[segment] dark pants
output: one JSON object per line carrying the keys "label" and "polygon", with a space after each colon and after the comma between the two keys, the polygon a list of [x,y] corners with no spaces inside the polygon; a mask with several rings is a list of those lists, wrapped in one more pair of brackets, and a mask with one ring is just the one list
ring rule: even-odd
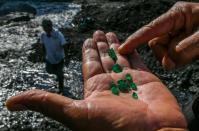
{"label": "dark pants", "polygon": [[62,60],[57,64],[53,64],[49,63],[46,59],[46,71],[50,74],[55,74],[57,77],[59,84],[59,88],[62,92],[64,85],[64,74],[63,70],[64,64],[64,60]]}

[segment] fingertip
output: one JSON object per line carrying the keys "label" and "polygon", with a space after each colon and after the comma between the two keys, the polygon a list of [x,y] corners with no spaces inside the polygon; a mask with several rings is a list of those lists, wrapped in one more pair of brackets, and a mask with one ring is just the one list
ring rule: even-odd
{"label": "fingertip", "polygon": [[27,110],[27,108],[23,105],[17,102],[16,100],[17,100],[16,96],[12,96],[14,97],[9,98],[5,103],[6,108],[10,111],[18,111]]}
{"label": "fingertip", "polygon": [[107,35],[105,36],[114,36],[115,38],[116,34],[113,32],[109,32],[105,34]]}
{"label": "fingertip", "polygon": [[181,52],[183,49],[181,45],[180,47],[179,43],[175,48],[176,52]]}
{"label": "fingertip", "polygon": [[8,99],[5,103],[6,108],[11,111],[12,111],[12,105],[10,99]]}
{"label": "fingertip", "polygon": [[84,51],[89,48],[92,48],[94,46],[93,41],[93,39],[91,38],[89,38],[84,41],[82,51]]}
{"label": "fingertip", "polygon": [[92,38],[87,38],[84,42],[84,44],[88,43],[92,41]]}
{"label": "fingertip", "polygon": [[118,48],[118,51],[121,55],[122,53],[122,46],[121,44]]}
{"label": "fingertip", "polygon": [[99,30],[95,31],[95,33],[93,34],[93,38],[96,43],[99,42],[106,42],[106,37],[104,32],[100,30]]}
{"label": "fingertip", "polygon": [[111,32],[110,32],[106,34],[106,37],[109,44],[110,45],[114,43],[115,44],[119,44],[119,41],[115,33]]}
{"label": "fingertip", "polygon": [[118,48],[118,52],[122,55],[124,55],[129,54],[133,52],[133,51],[129,49],[131,48],[127,48],[125,43],[124,43]]}
{"label": "fingertip", "polygon": [[117,38],[116,34],[112,32],[108,32],[107,34],[106,32],[106,37],[110,39],[114,39]]}

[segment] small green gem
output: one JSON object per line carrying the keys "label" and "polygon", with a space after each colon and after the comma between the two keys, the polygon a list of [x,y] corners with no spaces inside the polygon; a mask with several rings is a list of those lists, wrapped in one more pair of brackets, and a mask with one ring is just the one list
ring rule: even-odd
{"label": "small green gem", "polygon": [[130,85],[131,89],[137,91],[137,85],[133,82],[131,82]]}
{"label": "small green gem", "polygon": [[108,53],[111,58],[115,61],[117,61],[117,56],[113,48],[112,48],[108,50]]}
{"label": "small green gem", "polygon": [[138,99],[138,97],[137,93],[133,92],[132,96],[134,99]]}
{"label": "small green gem", "polygon": [[118,83],[118,88],[119,86],[120,91],[127,91],[129,89],[128,84],[129,83],[125,80],[120,80],[116,83]]}
{"label": "small green gem", "polygon": [[125,79],[131,82],[133,81],[131,75],[130,74],[126,74]]}
{"label": "small green gem", "polygon": [[117,86],[117,85],[112,82],[111,85],[111,90],[113,94],[118,95],[119,95],[119,90]]}
{"label": "small green gem", "polygon": [[113,82],[111,82],[111,89],[113,87],[117,88],[117,85]]}
{"label": "small green gem", "polygon": [[120,65],[118,64],[114,64],[112,68],[112,69],[115,73],[119,73],[122,72],[122,69]]}

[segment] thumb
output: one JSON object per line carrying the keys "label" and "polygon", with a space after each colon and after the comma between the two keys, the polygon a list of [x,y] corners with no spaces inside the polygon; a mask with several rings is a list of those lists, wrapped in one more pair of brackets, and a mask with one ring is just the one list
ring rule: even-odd
{"label": "thumb", "polygon": [[27,91],[20,94],[12,97],[6,101],[6,107],[11,111],[17,111],[30,110],[34,111],[39,112],[62,123],[68,127],[72,129],[78,130],[79,128],[84,129],[87,125],[88,120],[87,119],[87,114],[86,105],[83,101],[79,101],[73,100],[69,98],[55,94],[40,90],[30,90],[32,91]]}

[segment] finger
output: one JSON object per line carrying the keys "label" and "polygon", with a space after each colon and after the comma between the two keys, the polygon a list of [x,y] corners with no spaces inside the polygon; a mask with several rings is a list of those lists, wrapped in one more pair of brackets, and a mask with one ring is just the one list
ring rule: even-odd
{"label": "finger", "polygon": [[119,45],[119,41],[115,33],[111,32],[110,32],[106,34],[107,41],[110,47],[113,46],[113,48],[117,49],[120,44]]}
{"label": "finger", "polygon": [[148,42],[149,47],[151,47],[157,44],[159,44],[163,45],[168,46],[168,45],[170,41],[170,36],[171,35],[167,34],[159,37],[157,37],[153,39]]}
{"label": "finger", "polygon": [[97,46],[100,57],[100,58],[102,65],[103,68],[106,73],[111,72],[112,66],[114,65],[114,61],[110,58],[108,54],[109,46],[107,42],[106,36],[105,36],[104,32],[100,31],[96,31],[93,35],[93,40],[94,38],[95,43]]}
{"label": "finger", "polygon": [[34,111],[39,112],[60,122],[69,127],[69,128],[76,129],[80,127],[84,128],[83,125],[84,123],[86,126],[87,118],[87,112],[86,105],[79,101],[76,101],[66,97],[51,93],[39,90],[30,90],[32,91],[27,91],[22,93],[7,100],[6,105],[9,110],[12,111],[30,110]]}
{"label": "finger", "polygon": [[122,67],[126,69],[130,68],[130,63],[129,63],[127,58],[126,57],[119,54],[118,52],[118,48],[120,45],[119,41],[115,33],[110,32],[106,34],[107,41],[109,46],[109,48],[113,48],[114,49],[118,59],[117,62],[118,64],[122,66]]}
{"label": "finger", "polygon": [[152,22],[145,26],[140,29],[133,34],[129,37],[128,38],[124,43],[124,44],[120,46],[119,51],[121,54],[125,54],[130,53],[130,52],[141,44],[150,40],[154,38],[162,35],[167,33],[171,31],[173,27],[173,21],[170,17],[170,13],[169,15],[168,13],[161,16]]}
{"label": "finger", "polygon": [[[152,49],[154,54],[161,64],[162,64],[162,61],[164,57],[167,53],[168,52],[167,50],[170,40],[170,36],[171,35],[167,34],[165,35],[164,35],[160,37],[155,38],[149,41],[148,44],[151,49]],[[164,59],[164,61],[166,60],[168,59]]]}
{"label": "finger", "polygon": [[[176,47],[176,51],[179,52],[183,51],[184,50],[189,47],[192,47],[199,48],[199,31],[197,31],[197,32],[190,36],[186,38],[180,42],[179,43]],[[198,50],[193,50],[194,52],[192,53],[197,54],[198,54]]]}
{"label": "finger", "polygon": [[[169,48],[169,55],[173,57],[172,58],[175,62],[178,67],[185,65],[189,63],[195,59],[197,59],[199,55],[199,43],[198,45],[199,41],[199,35],[196,34],[198,34],[196,31],[196,33],[188,37],[187,38],[187,34],[183,33],[182,32],[179,36],[172,40]],[[188,46],[182,50],[180,51],[176,51],[176,46],[179,42],[180,43],[184,41],[188,43]]]}
{"label": "finger", "polygon": [[91,39],[87,39],[84,43],[82,50],[83,58],[83,65],[82,63],[83,73],[84,81],[88,80],[90,78],[95,75],[103,73],[103,70],[100,59],[97,49],[97,46],[95,45],[93,40]]}
{"label": "finger", "polygon": [[136,50],[134,50],[132,54],[130,56],[130,60],[131,66],[133,69],[146,71],[150,72],[150,71],[144,63],[142,59]]}
{"label": "finger", "polygon": [[189,6],[184,6],[188,4],[183,4],[179,3],[181,4],[177,4],[171,9],[169,11],[153,21],[147,25],[143,27],[128,38],[123,45],[119,48],[119,52],[122,54],[126,54],[131,52],[134,49],[141,44],[150,40],[156,37],[166,34],[170,32],[175,34],[176,31],[177,33],[180,29],[185,28],[186,31],[189,32],[192,30],[193,22],[192,18],[191,9]]}
{"label": "finger", "polygon": [[171,58],[170,58],[168,54],[168,50],[165,46],[164,48],[165,41],[160,41],[164,39],[164,37],[154,40],[151,41],[150,40],[149,45],[153,52],[156,57],[162,65],[164,68],[169,70],[175,68],[175,64]]}
{"label": "finger", "polygon": [[192,16],[192,12],[191,8],[182,8],[182,12],[184,13],[186,21],[185,20],[185,25],[186,33],[189,34],[192,32],[193,24]]}

